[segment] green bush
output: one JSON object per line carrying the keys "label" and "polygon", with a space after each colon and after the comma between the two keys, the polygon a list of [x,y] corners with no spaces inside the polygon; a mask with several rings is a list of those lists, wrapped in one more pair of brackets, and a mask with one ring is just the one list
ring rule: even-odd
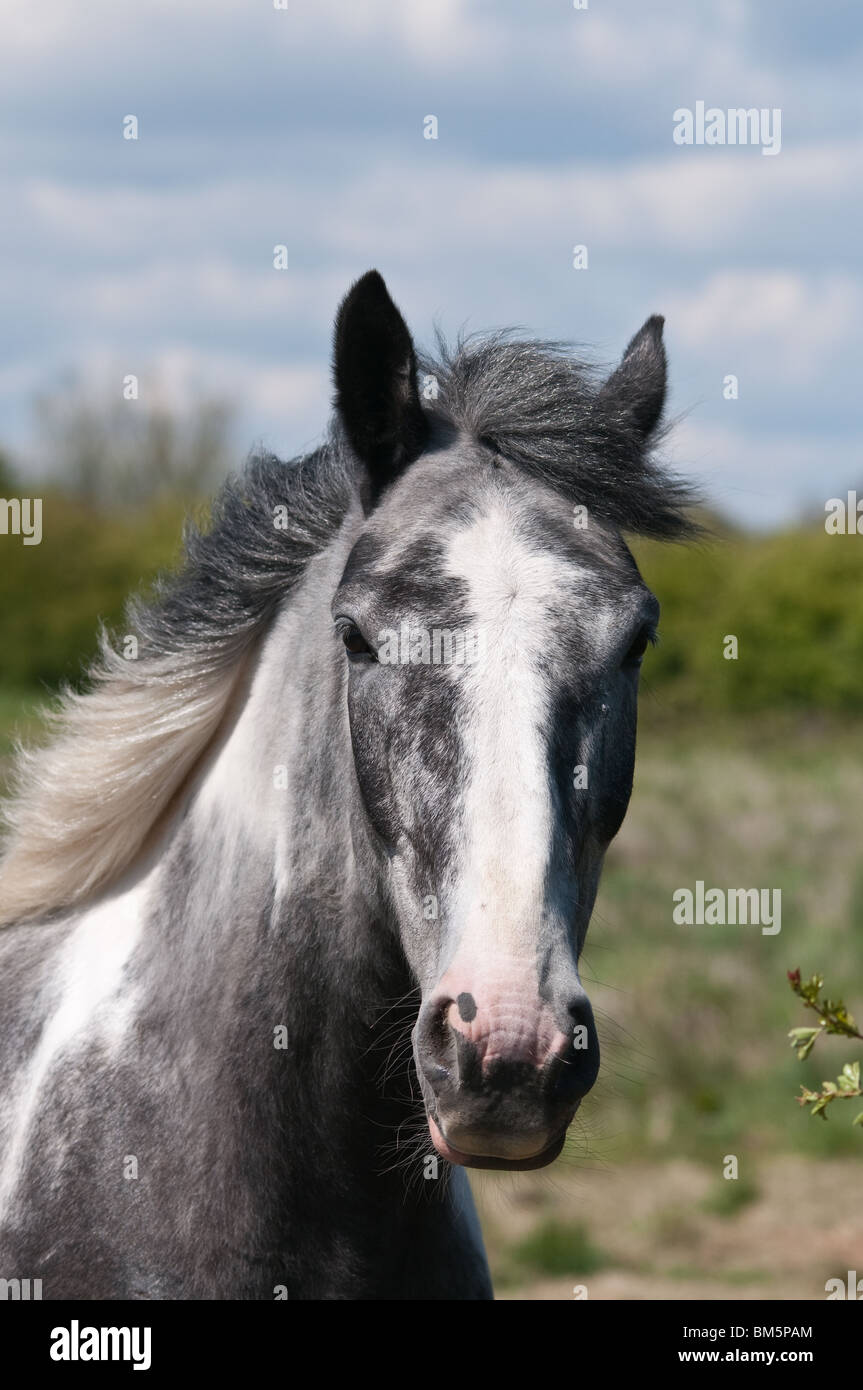
{"label": "green bush", "polygon": [[[863,540],[856,536],[831,536],[817,526],[764,537],[747,537],[731,534],[693,546],[666,546],[640,542],[634,547],[643,575],[662,603],[661,643],[644,661],[644,684],[658,705],[671,713],[710,711],[741,715],[760,710],[819,711],[850,714],[863,711]],[[738,639],[738,659],[725,659],[722,646],[729,633]]]}
{"label": "green bush", "polygon": [[114,628],[120,626],[127,595],[146,586],[158,572],[177,561],[184,508],[174,501],[132,511],[105,512],[94,510],[59,493],[43,493],[42,544],[26,547],[18,536],[0,536],[0,678],[5,688],[26,689],[57,685],[61,680],[78,678],[95,650],[99,620]]}

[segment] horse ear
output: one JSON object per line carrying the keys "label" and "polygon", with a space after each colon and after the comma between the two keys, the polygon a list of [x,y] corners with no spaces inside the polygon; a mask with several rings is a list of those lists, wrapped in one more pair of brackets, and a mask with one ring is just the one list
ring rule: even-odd
{"label": "horse ear", "polygon": [[617,416],[636,430],[643,440],[647,439],[659,422],[665,401],[667,374],[666,356],[662,340],[664,317],[654,314],[648,319],[631,340],[618,367],[603,385],[599,394],[600,402],[614,411]]}
{"label": "horse ear", "polygon": [[372,269],[354,284],[340,306],[335,323],[333,368],[336,391],[336,404],[352,448],[368,469],[372,501],[423,448],[429,428],[420,401],[416,376],[416,357],[411,335],[380,274]]}

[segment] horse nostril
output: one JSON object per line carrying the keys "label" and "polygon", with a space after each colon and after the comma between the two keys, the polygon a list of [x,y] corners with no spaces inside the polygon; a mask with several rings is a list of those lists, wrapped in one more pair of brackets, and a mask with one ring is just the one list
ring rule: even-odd
{"label": "horse nostril", "polygon": [[571,998],[567,1010],[570,1021],[567,1044],[554,1060],[549,1074],[550,1092],[555,1100],[579,1101],[591,1088],[597,1077],[599,1066],[599,1045],[590,1001],[584,991],[580,991]]}
{"label": "horse nostril", "polygon": [[419,1022],[417,1038],[420,1063],[427,1078],[432,1084],[441,1082],[449,1078],[454,1060],[454,1037],[448,1021],[448,1013],[454,1001],[448,997],[430,1002],[423,1008]]}

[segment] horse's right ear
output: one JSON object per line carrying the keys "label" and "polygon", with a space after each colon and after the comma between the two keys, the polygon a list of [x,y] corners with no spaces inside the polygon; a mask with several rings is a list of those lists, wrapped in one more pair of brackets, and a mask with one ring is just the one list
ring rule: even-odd
{"label": "horse's right ear", "polygon": [[416,355],[410,333],[380,274],[374,269],[360,278],[351,288],[340,307],[335,323],[333,368],[336,391],[335,403],[353,450],[366,465],[369,479],[369,505],[373,505],[382,491],[423,448],[429,428],[418,396]]}

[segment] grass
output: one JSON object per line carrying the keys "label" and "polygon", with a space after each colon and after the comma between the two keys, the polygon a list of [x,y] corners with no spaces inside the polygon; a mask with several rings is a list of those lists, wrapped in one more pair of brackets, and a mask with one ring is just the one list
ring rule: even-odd
{"label": "grass", "polygon": [[572,1300],[580,1283],[586,1286],[589,1299],[712,1299],[723,1296],[765,1299],[823,1299],[826,1279],[853,1267],[863,1236],[863,1217],[854,1198],[860,1183],[860,1157],[835,1159],[773,1154],[760,1160],[756,1177],[741,1177],[747,1201],[737,1198],[737,1211],[725,1211],[726,1198],[717,1199],[717,1186],[722,1180],[714,1166],[679,1158],[647,1159],[595,1168],[560,1166],[527,1174],[481,1174],[474,1184],[496,1289],[504,1299]]}
{"label": "grass", "polygon": [[595,1246],[583,1225],[561,1223],[549,1219],[541,1222],[524,1238],[513,1245],[508,1252],[512,1262],[527,1272],[542,1275],[584,1276],[603,1268],[609,1263],[608,1258]]}
{"label": "grass", "polygon": [[749,1285],[768,1282],[771,1276],[767,1271],[755,1269],[727,1269],[720,1272],[714,1272],[695,1265],[676,1265],[665,1270],[667,1277],[687,1282],[691,1282],[695,1280],[714,1279],[731,1286]]}
{"label": "grass", "polygon": [[703,1201],[701,1205],[704,1212],[722,1217],[731,1218],[757,1200],[760,1195],[760,1187],[750,1178],[726,1179],[722,1177],[716,1184],[712,1191]]}

